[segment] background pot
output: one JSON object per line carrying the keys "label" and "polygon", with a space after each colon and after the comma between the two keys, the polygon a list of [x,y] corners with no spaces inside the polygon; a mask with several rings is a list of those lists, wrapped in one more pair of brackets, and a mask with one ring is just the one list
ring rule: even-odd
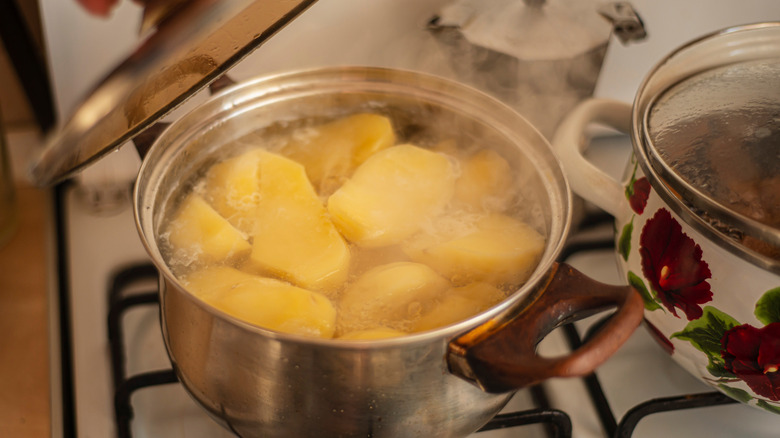
{"label": "background pot", "polygon": [[[733,398],[775,413],[780,412],[780,376],[777,365],[780,357],[780,258],[777,254],[779,230],[774,216],[748,213],[725,189],[714,190],[712,181],[724,180],[747,191],[773,183],[780,165],[776,151],[777,111],[780,106],[778,70],[780,66],[780,24],[766,23],[727,29],[684,45],[655,66],[640,87],[634,105],[605,100],[593,100],[583,103],[564,121],[553,142],[575,192],[616,216],[617,261],[624,277],[643,294],[647,324],[662,346],[689,372]],[[622,181],[615,181],[585,160],[582,141],[591,124],[604,124],[631,134],[635,152]],[[771,211],[778,206],[771,199],[762,205],[758,196],[757,212]],[[732,173],[728,170],[751,160],[751,166]]]}
{"label": "background pot", "polygon": [[[255,80],[227,89],[172,124],[155,143],[143,163],[135,188],[136,219],[143,242],[161,273],[162,321],[166,345],[176,371],[188,392],[225,426],[242,436],[466,436],[494,416],[512,396],[512,390],[551,377],[589,374],[625,341],[642,319],[641,299],[631,288],[601,285],[554,261],[569,230],[571,197],[562,171],[543,137],[515,112],[491,98],[468,87],[431,76],[389,69],[347,67],[298,72]],[[361,110],[368,110],[391,116],[403,140],[418,141],[445,137],[478,139],[502,152],[521,175],[529,220],[540,227],[548,239],[540,264],[525,285],[500,304],[465,321],[433,331],[380,341],[344,341],[303,338],[253,327],[207,306],[184,289],[167,267],[157,243],[166,204],[177,193],[180,184],[229,151],[229,142],[257,130],[254,140],[263,140],[263,133],[304,118],[334,117]],[[620,310],[586,346],[562,358],[544,358],[534,355],[535,344],[559,323],[618,305]]]}
{"label": "background pot", "polygon": [[581,101],[592,96],[612,35],[624,45],[642,40],[646,37],[643,22],[629,2],[605,2],[590,0],[454,0],[447,5],[429,22],[428,27],[445,52],[457,80],[498,97],[532,123],[546,138],[551,139],[560,121]]}

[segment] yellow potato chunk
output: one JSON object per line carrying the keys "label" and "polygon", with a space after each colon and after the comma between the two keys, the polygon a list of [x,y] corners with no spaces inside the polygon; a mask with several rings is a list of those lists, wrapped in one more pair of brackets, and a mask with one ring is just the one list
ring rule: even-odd
{"label": "yellow potato chunk", "polygon": [[250,233],[253,226],[253,216],[259,201],[260,174],[259,163],[264,151],[260,149],[254,149],[216,164],[208,170],[205,180],[205,191],[204,196],[213,207],[234,226],[246,233]]}
{"label": "yellow potato chunk", "polygon": [[443,298],[432,310],[421,317],[414,326],[413,331],[425,331],[449,325],[466,319],[492,307],[507,296],[503,291],[487,283],[479,282],[460,287],[454,288],[446,293]]}
{"label": "yellow potato chunk", "polygon": [[340,336],[339,339],[348,340],[369,340],[384,339],[403,336],[407,334],[406,332],[388,328],[378,327],[378,328],[354,331]]}
{"label": "yellow potato chunk", "polygon": [[279,155],[263,151],[259,164],[261,178],[258,207],[254,215],[253,242],[250,260],[258,268],[307,289],[324,291],[339,288],[347,277],[350,259],[350,249],[331,221],[324,207],[307,178],[303,166]]}
{"label": "yellow potato chunk", "polygon": [[183,279],[184,286],[208,304],[236,318],[254,325],[281,332],[326,338],[331,338],[335,330],[336,311],[330,300],[321,294],[300,288],[279,280],[249,274],[225,266],[209,268],[193,273]]}
{"label": "yellow potato chunk", "polygon": [[211,296],[220,295],[234,286],[247,281],[254,281],[254,279],[263,278],[256,275],[245,272],[235,268],[222,265],[216,265],[193,271],[182,278],[182,282],[187,290],[200,298],[205,299]]}
{"label": "yellow potato chunk", "polygon": [[391,146],[395,143],[395,136],[391,122],[387,117],[368,113],[361,113],[342,118],[322,125],[296,132],[289,142],[281,149],[280,153],[302,164],[316,190],[323,196],[330,195],[350,177],[354,170],[370,156],[376,152]]}
{"label": "yellow potato chunk", "polygon": [[344,333],[381,327],[403,331],[409,328],[412,322],[429,309],[438,298],[450,287],[449,283],[430,268],[422,264],[410,262],[395,262],[373,268],[358,278],[344,290],[340,298],[339,315],[339,332]]}
{"label": "yellow potato chunk", "polygon": [[519,285],[528,278],[536,266],[544,249],[545,239],[541,234],[522,221],[502,214],[495,213],[484,215],[459,229],[455,227],[442,227],[443,233],[421,233],[412,238],[404,245],[404,249],[412,260],[428,265],[455,284],[465,284],[476,281],[488,282],[499,287]]}
{"label": "yellow potato chunk", "polygon": [[173,249],[174,257],[177,261],[189,264],[194,261],[203,262],[221,261],[244,255],[250,251],[251,247],[244,235],[219,214],[200,196],[194,193],[189,195],[180,206],[177,213],[168,226],[168,239]]}
{"label": "yellow potato chunk", "polygon": [[328,199],[327,207],[336,226],[348,240],[361,246],[370,247],[388,246],[399,243],[416,232],[425,221],[442,210],[452,197],[454,190],[455,172],[449,159],[442,154],[406,144],[385,149],[374,154],[357,169],[352,177]]}
{"label": "yellow potato chunk", "polygon": [[354,277],[362,274],[374,267],[400,261],[410,261],[408,257],[400,245],[395,245],[378,248],[366,248],[356,246],[352,247],[350,271],[350,275]]}
{"label": "yellow potato chunk", "polygon": [[488,149],[483,149],[465,160],[461,166],[462,173],[456,182],[455,191],[455,198],[469,206],[476,209],[497,212],[504,212],[508,207],[517,190],[509,163],[495,151]]}

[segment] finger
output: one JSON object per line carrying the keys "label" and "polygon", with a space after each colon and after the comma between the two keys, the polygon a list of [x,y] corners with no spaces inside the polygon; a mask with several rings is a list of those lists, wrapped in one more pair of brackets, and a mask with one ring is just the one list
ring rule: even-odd
{"label": "finger", "polygon": [[117,4],[118,0],[76,0],[90,13],[99,16],[104,17],[108,16],[112,9]]}

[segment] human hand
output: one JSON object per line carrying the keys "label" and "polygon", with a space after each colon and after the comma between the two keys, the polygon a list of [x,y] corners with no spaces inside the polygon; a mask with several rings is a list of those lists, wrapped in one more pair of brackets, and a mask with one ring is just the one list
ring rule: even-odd
{"label": "human hand", "polygon": [[99,16],[104,17],[108,16],[111,11],[117,4],[119,0],[77,0],[77,2],[83,6],[89,13]]}

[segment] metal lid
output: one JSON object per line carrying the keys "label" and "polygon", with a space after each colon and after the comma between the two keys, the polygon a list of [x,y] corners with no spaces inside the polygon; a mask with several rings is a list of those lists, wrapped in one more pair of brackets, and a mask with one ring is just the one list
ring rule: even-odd
{"label": "metal lid", "polygon": [[654,73],[668,76],[665,88],[649,79],[645,85],[655,89],[652,97],[641,97],[642,148],[648,164],[664,185],[696,215],[718,231],[754,251],[774,259],[780,259],[780,23],[771,23],[730,29],[694,42],[671,55]]}
{"label": "metal lid", "polygon": [[99,84],[73,113],[65,125],[48,139],[46,147],[31,171],[33,180],[40,185],[48,185],[65,179],[130,139],[203,88],[247,55],[317,0],[162,0],[149,3],[155,6],[145,10],[144,29],[157,24],[155,31],[145,39],[137,49]]}

